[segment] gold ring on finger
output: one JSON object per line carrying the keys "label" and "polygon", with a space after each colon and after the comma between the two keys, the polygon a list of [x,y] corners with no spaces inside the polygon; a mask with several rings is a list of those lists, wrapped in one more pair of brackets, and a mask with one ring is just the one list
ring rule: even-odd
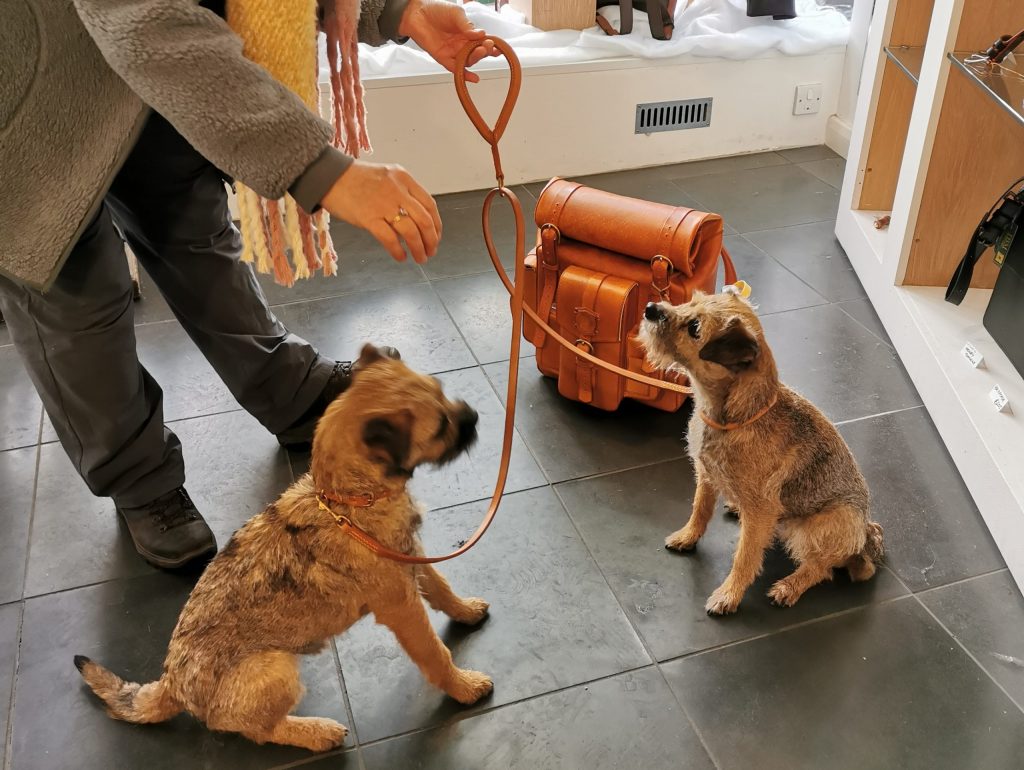
{"label": "gold ring on finger", "polygon": [[392,227],[396,227],[401,221],[404,217],[408,216],[408,212],[404,208],[400,208],[397,214],[389,220]]}

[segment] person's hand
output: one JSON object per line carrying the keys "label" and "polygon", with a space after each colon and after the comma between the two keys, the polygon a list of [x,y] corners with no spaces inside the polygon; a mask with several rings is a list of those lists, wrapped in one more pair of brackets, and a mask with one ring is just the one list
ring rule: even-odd
{"label": "person's hand", "polygon": [[396,261],[405,261],[407,256],[403,241],[418,264],[435,255],[441,235],[441,219],[433,198],[400,166],[355,160],[345,173],[338,179],[320,203],[331,215],[366,230],[378,240]]}
{"label": "person's hand", "polygon": [[[471,41],[477,41],[481,44],[471,52],[467,60],[467,68],[486,57],[500,55],[484,31],[475,29],[468,19],[462,6],[454,3],[437,0],[409,0],[399,26],[399,34],[413,39],[415,43],[446,69],[451,72],[455,71],[457,53]],[[480,81],[475,73],[467,72],[466,81],[475,83]]]}

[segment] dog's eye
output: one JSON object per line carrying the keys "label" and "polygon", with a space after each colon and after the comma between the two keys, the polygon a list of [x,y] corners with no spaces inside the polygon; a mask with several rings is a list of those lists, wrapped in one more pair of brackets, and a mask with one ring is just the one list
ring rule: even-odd
{"label": "dog's eye", "polygon": [[699,338],[700,328],[700,320],[695,318],[690,321],[687,326],[687,330],[690,336],[695,339]]}
{"label": "dog's eye", "polygon": [[450,425],[450,419],[447,414],[442,414],[440,418],[440,422],[435,438],[440,438],[444,436],[448,430]]}

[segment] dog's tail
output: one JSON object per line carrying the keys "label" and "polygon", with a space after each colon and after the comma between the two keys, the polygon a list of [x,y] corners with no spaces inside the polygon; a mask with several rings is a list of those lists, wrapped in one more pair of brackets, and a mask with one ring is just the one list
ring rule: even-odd
{"label": "dog's tail", "polygon": [[167,691],[165,679],[143,685],[136,683],[126,682],[115,674],[85,656],[75,655],[74,662],[85,682],[106,705],[108,713],[113,718],[133,723],[152,723],[165,721],[180,713],[184,708]]}
{"label": "dog's tail", "polygon": [[884,554],[883,537],[883,529],[877,522],[868,522],[866,529],[866,541],[863,553],[875,563],[880,563]]}
{"label": "dog's tail", "polygon": [[883,545],[883,533],[882,528],[879,524],[869,521],[866,525],[866,538],[865,543],[861,551],[849,558],[845,565],[852,580],[856,582],[869,580],[875,573],[878,565],[881,561],[884,552]]}

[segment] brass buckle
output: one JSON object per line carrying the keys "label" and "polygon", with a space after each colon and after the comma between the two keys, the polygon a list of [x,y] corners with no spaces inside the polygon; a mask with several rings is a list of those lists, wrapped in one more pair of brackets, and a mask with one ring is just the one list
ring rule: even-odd
{"label": "brass buckle", "polygon": [[581,348],[585,348],[585,352],[591,355],[594,355],[594,348],[591,342],[583,339],[577,339],[574,343],[576,347]]}
{"label": "brass buckle", "polygon": [[542,237],[545,229],[551,229],[555,231],[555,244],[560,243],[561,238],[561,234],[560,230],[556,224],[550,223],[546,223],[541,226],[541,231]]}

